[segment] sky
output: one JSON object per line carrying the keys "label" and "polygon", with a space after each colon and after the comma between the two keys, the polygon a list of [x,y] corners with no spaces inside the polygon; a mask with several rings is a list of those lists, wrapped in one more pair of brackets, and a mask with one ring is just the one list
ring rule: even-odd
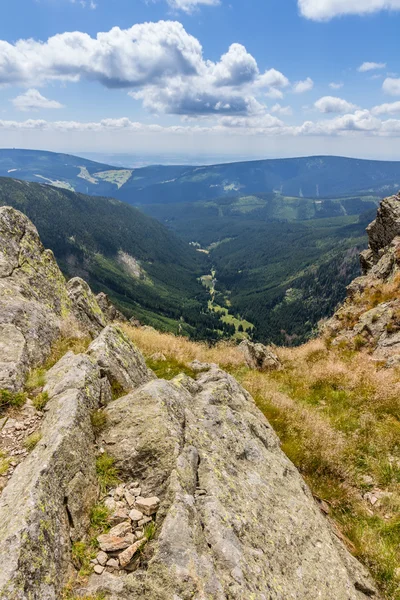
{"label": "sky", "polygon": [[400,25],[400,0],[194,0],[14,0],[5,4],[0,25],[0,147],[32,148],[75,153],[119,153],[191,157],[260,158],[326,154],[400,160],[400,70],[398,44]]}

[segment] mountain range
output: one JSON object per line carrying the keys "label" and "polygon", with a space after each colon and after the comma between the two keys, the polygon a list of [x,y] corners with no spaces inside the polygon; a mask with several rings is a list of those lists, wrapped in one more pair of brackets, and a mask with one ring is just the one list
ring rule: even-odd
{"label": "mountain range", "polygon": [[0,153],[0,176],[13,177],[24,180],[41,182],[92,195],[109,195],[134,205],[201,201],[227,196],[240,196],[264,192],[276,192],[285,196],[321,198],[354,194],[378,194],[382,196],[396,191],[400,186],[400,162],[378,161],[326,156],[263,160],[207,166],[152,166],[135,169],[130,169],[98,163],[75,156],[32,150],[2,149]]}

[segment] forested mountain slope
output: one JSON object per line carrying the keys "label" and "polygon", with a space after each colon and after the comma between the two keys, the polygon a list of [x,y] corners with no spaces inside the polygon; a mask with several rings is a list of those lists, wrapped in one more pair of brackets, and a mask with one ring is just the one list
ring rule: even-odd
{"label": "forested mountain slope", "polygon": [[207,295],[197,279],[206,269],[205,258],[155,220],[148,217],[132,207],[113,199],[88,196],[43,185],[0,177],[0,205],[10,205],[24,212],[34,222],[46,246],[52,249],[64,273],[70,277],[76,275],[83,276],[96,291],[105,291],[128,316],[133,316],[164,329],[177,331],[180,323],[182,332],[199,336],[213,337],[213,333],[206,329],[213,328],[218,317],[207,314]]}

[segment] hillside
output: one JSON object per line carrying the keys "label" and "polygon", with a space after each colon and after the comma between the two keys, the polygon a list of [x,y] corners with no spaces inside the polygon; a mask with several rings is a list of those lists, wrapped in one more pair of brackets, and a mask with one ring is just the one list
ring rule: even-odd
{"label": "hillside", "polygon": [[84,277],[96,291],[105,291],[129,317],[133,316],[144,322],[165,330],[178,331],[179,325],[184,333],[211,338],[218,334],[213,330],[218,322],[217,317],[207,313],[207,294],[197,280],[207,267],[202,256],[153,219],[146,216],[132,207],[112,199],[86,196],[40,184],[36,184],[0,177],[0,206],[10,205],[26,213],[37,227],[46,246],[52,249],[64,273],[69,277],[78,275]]}
{"label": "hillside", "polygon": [[324,156],[284,159],[273,159],[199,167],[181,166],[153,166],[136,169],[126,169],[98,163],[74,156],[30,150],[2,149],[0,153],[0,176],[11,176],[35,182],[40,181],[93,195],[110,195],[135,205],[160,204],[202,201],[221,197],[242,196],[263,193],[279,192],[283,196],[294,197],[325,198],[364,194],[386,195],[395,191],[400,187],[400,162],[374,161]]}
{"label": "hillside", "polygon": [[[65,282],[52,253],[44,248],[33,224],[21,213],[10,207],[0,207],[0,243],[3,251],[0,266],[0,600],[79,600],[146,600],[251,598],[345,600],[382,599],[370,573],[349,553],[350,542],[334,522],[337,512],[328,489],[315,499],[300,474],[281,449],[279,439],[260,409],[263,392],[272,404],[279,384],[285,384],[293,371],[289,357],[275,358],[280,369],[267,374],[250,368],[239,348],[224,344],[214,348],[140,327],[121,327],[109,321],[86,282],[77,278]],[[347,487],[357,481],[342,462],[348,455],[345,436],[337,436],[323,421],[324,410],[312,421],[314,456],[313,470],[336,483],[335,474],[340,472]],[[326,369],[326,349],[312,347],[302,351],[310,389],[322,378],[327,387],[335,369]],[[393,598],[393,564],[361,552],[361,556],[382,585],[386,598]],[[216,360],[240,377],[248,388],[252,380],[259,406],[243,386],[217,364],[201,362],[192,358]],[[164,380],[151,370],[132,339],[153,353],[147,361],[168,374]],[[291,410],[303,433],[310,424],[311,411]],[[396,521],[385,506],[386,533],[394,537]],[[381,522],[380,505],[374,504],[374,522]],[[328,472],[334,446],[336,471]],[[292,406],[288,397],[280,393],[280,405]],[[387,550],[398,551],[395,541]],[[386,581],[379,577],[386,567]]]}

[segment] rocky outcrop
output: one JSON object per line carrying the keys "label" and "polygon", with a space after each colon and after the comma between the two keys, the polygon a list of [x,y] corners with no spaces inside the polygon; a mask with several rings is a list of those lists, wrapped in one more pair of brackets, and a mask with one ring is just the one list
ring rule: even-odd
{"label": "rocky outcrop", "polygon": [[127,321],[126,317],[112,304],[109,298],[105,293],[101,292],[96,297],[97,302],[100,308],[108,321],[109,322],[115,322],[113,321],[123,322]]}
{"label": "rocky outcrop", "polygon": [[29,598],[40,600],[59,600],[67,575],[71,569],[70,552],[70,539],[78,539],[87,529],[90,509],[97,495],[94,439],[90,418],[91,410],[99,404],[99,368],[91,362],[88,357],[67,354],[47,375],[47,390],[49,394],[48,412],[42,426],[42,438],[31,454],[18,466],[0,498],[0,600],[25,600]]}
{"label": "rocky outcrop", "polygon": [[97,362],[100,368],[102,376],[107,378],[115,392],[127,392],[144,383],[154,378],[154,374],[147,367],[143,357],[133,344],[122,331],[122,330],[115,326],[108,326],[102,332],[92,343],[88,350],[88,355]]}
{"label": "rocky outcrop", "polygon": [[354,600],[378,595],[365,570],[347,552],[332,532],[299,474],[280,449],[277,437],[250,397],[232,377],[215,367],[199,376],[196,382],[181,376],[170,382],[156,380],[112,403],[107,409],[110,426],[102,438],[102,445],[115,456],[123,478],[141,480],[142,495],[159,495],[161,502],[157,518],[158,538],[152,542],[146,572],[140,569],[121,578],[106,572],[102,576],[92,575],[88,589],[90,593],[104,592],[108,598],[137,600],[206,599],[293,599]]}
{"label": "rocky outcrop", "polygon": [[400,194],[381,201],[376,220],[371,223],[367,229],[369,240],[369,248],[361,254],[361,266],[363,275],[352,282],[348,288],[348,298],[331,320],[325,324],[324,331],[335,344],[347,344],[358,348],[365,347],[377,360],[387,362],[388,367],[397,364],[395,358],[400,355]]}
{"label": "rocky outcrop", "polygon": [[65,328],[71,329],[63,324],[73,317],[81,331],[80,335],[97,336],[110,320],[122,317],[102,295],[100,300],[107,309],[107,314],[103,313],[94,295],[87,284],[79,278],[75,278],[66,283],[51,251],[44,249],[36,229],[26,216],[11,207],[0,207],[0,389],[18,391],[22,388],[28,372],[31,367],[42,364],[50,353],[51,347]]}
{"label": "rocky outcrop", "polygon": [[22,388],[29,366],[43,363],[50,350],[51,345],[60,334],[61,321],[71,307],[65,286],[65,281],[50,250],[45,250],[40,240],[36,229],[26,216],[11,207],[0,207],[0,389],[18,390]]}
{"label": "rocky outcrop", "polygon": [[277,355],[273,352],[271,348],[267,347],[260,343],[253,343],[247,340],[244,340],[239,347],[243,354],[246,362],[249,367],[261,371],[273,371],[282,369],[282,365]]}
{"label": "rocky outcrop", "polygon": [[74,315],[80,324],[83,330],[87,332],[91,337],[95,338],[107,324],[107,320],[100,307],[95,296],[86,282],[78,277],[76,277],[67,282],[67,292],[70,299]]}

